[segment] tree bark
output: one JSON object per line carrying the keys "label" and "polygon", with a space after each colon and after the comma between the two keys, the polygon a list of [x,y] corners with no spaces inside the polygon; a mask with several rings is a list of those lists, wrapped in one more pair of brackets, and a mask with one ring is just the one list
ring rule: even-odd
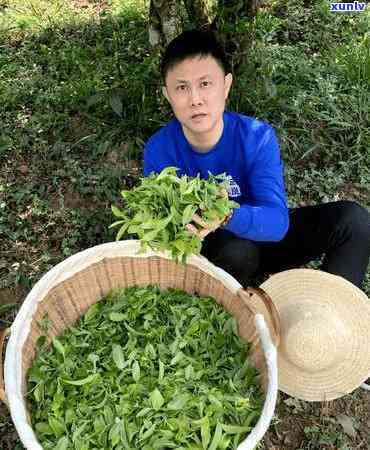
{"label": "tree bark", "polygon": [[217,14],[211,26],[217,35],[224,47],[226,54],[231,62],[232,70],[237,75],[240,68],[246,60],[250,48],[254,40],[253,31],[253,21],[257,13],[259,4],[259,0],[218,0],[218,5]]}
{"label": "tree bark", "polygon": [[189,18],[196,23],[197,28],[213,30],[222,44],[227,55],[231,63],[231,67],[234,74],[238,74],[239,70],[245,61],[250,48],[254,40],[253,29],[253,20],[257,13],[259,5],[261,0],[218,0],[217,7],[217,13],[215,18],[211,24],[209,9],[205,0],[150,0],[149,28],[149,39],[151,46],[162,51],[167,44],[182,31],[182,23],[180,11],[181,2],[183,1]]}
{"label": "tree bark", "polygon": [[178,12],[178,0],[151,0],[150,3],[149,26],[149,38],[150,44],[154,47],[161,47],[165,46],[182,31],[182,27],[181,18]]}
{"label": "tree bark", "polygon": [[205,29],[209,28],[211,22],[210,17],[210,12],[208,7],[204,0],[184,0],[184,2],[189,18],[194,21],[198,29]]}

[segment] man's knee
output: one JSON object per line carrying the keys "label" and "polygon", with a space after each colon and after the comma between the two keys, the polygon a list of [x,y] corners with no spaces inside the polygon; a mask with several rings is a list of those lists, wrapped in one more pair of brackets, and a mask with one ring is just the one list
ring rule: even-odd
{"label": "man's knee", "polygon": [[259,250],[255,243],[251,241],[243,239],[235,239],[223,248],[220,255],[215,263],[226,270],[232,275],[238,279],[243,278],[249,279],[258,269],[260,262],[260,257]]}
{"label": "man's knee", "polygon": [[364,240],[364,244],[370,244],[370,215],[369,211],[360,205],[356,202],[352,201],[340,201],[338,203],[341,209],[341,213],[340,218],[338,225],[340,225],[348,227],[354,235],[360,237]]}

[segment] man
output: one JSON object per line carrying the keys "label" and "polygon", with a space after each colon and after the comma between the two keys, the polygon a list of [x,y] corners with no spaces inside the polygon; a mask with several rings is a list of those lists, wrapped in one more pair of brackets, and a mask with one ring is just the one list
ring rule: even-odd
{"label": "man", "polygon": [[207,177],[209,172],[215,174],[226,173],[229,181],[229,198],[239,203],[241,207],[234,210],[232,216],[208,227],[197,214],[193,218],[194,224],[188,225],[188,229],[203,238],[202,254],[235,277],[244,286],[251,284],[255,275],[275,272],[300,266],[324,256],[321,269],[344,277],[356,285],[361,286],[368,265],[370,252],[370,214],[355,202],[342,201],[288,210],[283,178],[283,166],[274,130],[268,124],[240,114],[225,111],[225,104],[233,81],[224,52],[212,33],[194,30],[182,33],[168,45],[162,60],[163,93],[172,107],[175,118],[151,137],[146,144],[144,152],[144,175],[158,173],[167,166],[177,166],[179,176],[183,175]]}

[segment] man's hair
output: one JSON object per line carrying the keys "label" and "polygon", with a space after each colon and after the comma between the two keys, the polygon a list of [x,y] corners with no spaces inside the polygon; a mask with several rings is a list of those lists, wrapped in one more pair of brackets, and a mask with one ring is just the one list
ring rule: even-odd
{"label": "man's hair", "polygon": [[217,62],[226,74],[230,72],[229,64],[223,48],[211,31],[189,30],[180,34],[169,43],[163,55],[161,65],[161,72],[164,82],[168,73],[174,66],[188,58],[199,56],[202,57],[212,56]]}

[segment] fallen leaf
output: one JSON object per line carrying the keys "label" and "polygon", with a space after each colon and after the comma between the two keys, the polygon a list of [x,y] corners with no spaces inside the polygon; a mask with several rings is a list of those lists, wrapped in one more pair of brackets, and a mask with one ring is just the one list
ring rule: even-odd
{"label": "fallen leaf", "polygon": [[288,407],[292,407],[293,409],[292,413],[297,413],[304,410],[304,408],[300,400],[292,397],[290,397],[283,401]]}
{"label": "fallen leaf", "polygon": [[19,166],[19,171],[24,175],[28,174],[29,170],[28,166],[24,164],[23,164]]}
{"label": "fallen leaf", "polygon": [[354,427],[352,418],[347,415],[343,414],[339,414],[336,419],[338,423],[342,426],[344,432],[349,436],[354,438],[356,435],[356,431]]}

